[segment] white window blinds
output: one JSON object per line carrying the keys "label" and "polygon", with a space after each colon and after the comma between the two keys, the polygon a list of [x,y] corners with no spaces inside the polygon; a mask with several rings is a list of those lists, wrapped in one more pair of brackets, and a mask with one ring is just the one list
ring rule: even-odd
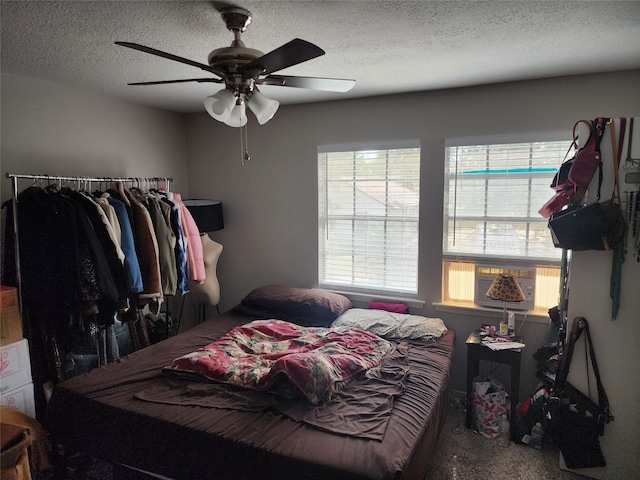
{"label": "white window blinds", "polygon": [[327,288],[346,287],[350,289],[371,292],[395,292],[403,294],[417,294],[417,282],[420,157],[420,150],[415,143],[408,148],[394,148],[363,150],[354,149],[337,151],[320,151],[318,155],[319,181],[319,284]]}
{"label": "white window blinds", "polygon": [[567,142],[532,142],[525,143],[459,146],[446,147],[445,163],[444,256],[458,258],[506,258],[549,261],[559,260],[561,251],[553,246],[547,225],[547,221],[537,213],[540,208],[553,194],[550,184],[567,151]]}

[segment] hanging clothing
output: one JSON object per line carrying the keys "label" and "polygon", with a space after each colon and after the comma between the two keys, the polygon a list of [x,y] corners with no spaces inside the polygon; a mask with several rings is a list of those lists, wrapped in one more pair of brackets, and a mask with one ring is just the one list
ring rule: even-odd
{"label": "hanging clothing", "polygon": [[162,292],[160,268],[158,256],[158,245],[150,215],[147,207],[143,204],[144,198],[138,198],[136,192],[128,189],[123,189],[125,196],[129,202],[133,218],[134,241],[142,276],[143,284],[143,289],[137,296],[142,299],[157,299],[162,297]]}
{"label": "hanging clothing", "polygon": [[114,242],[121,248],[122,241],[121,238],[121,229],[120,224],[114,209],[109,203],[107,199],[102,197],[102,192],[98,192],[96,196],[93,198],[100,207],[104,213],[105,217],[107,221],[110,226],[114,236]]}
{"label": "hanging clothing", "polygon": [[176,238],[168,223],[158,200],[154,195],[147,194],[147,204],[158,243],[158,256],[160,268],[162,291],[164,295],[175,295],[177,288],[177,270],[175,258],[175,254]]}
{"label": "hanging clothing", "polygon": [[108,262],[120,299],[127,298],[130,293],[129,288],[129,283],[126,277],[126,271],[124,268],[124,254],[117,239],[114,231],[102,208],[97,203],[94,198],[85,192],[71,191],[71,199],[76,201],[84,210],[92,225]]}
{"label": "hanging clothing", "polygon": [[106,192],[102,194],[102,198],[108,201],[109,205],[114,209],[120,227],[121,237],[121,247],[125,255],[125,267],[128,272],[128,276],[131,292],[138,293],[143,290],[142,276],[134,243],[134,239],[131,224],[125,203],[117,199]]}
{"label": "hanging clothing", "polygon": [[197,283],[202,283],[206,278],[201,240],[199,230],[192,216],[182,201],[180,194],[174,193],[173,197],[175,202],[179,205],[183,230],[186,235],[187,241],[187,253],[189,272],[189,278]]}
{"label": "hanging clothing", "polygon": [[187,242],[183,232],[180,209],[179,205],[174,201],[172,192],[159,192],[163,202],[170,207],[170,224],[175,235],[176,239],[175,257],[176,261],[177,281],[177,292],[184,295],[189,292],[187,256]]}
{"label": "hanging clothing", "polygon": [[[5,202],[3,208],[7,208],[3,281],[9,285],[20,286],[25,318],[28,323],[33,351],[48,352],[32,360],[32,367],[49,378],[63,380],[82,371],[118,358],[120,354],[114,326],[118,327],[118,332],[130,330],[120,322],[131,313],[137,314],[137,308],[127,308],[151,301],[160,303],[164,295],[173,295],[177,291],[184,293],[177,266],[179,258],[186,259],[183,234],[180,228],[179,207],[165,201],[166,193],[146,192],[135,188],[127,189],[120,183],[107,193],[90,193],[52,184],[44,188],[33,185],[16,195],[17,213],[13,212],[14,202]],[[17,216],[20,260],[19,279],[15,253],[13,213]],[[186,268],[181,268],[182,276],[186,275]]]}
{"label": "hanging clothing", "polygon": [[[18,195],[18,224],[20,235],[21,271],[22,275],[22,296],[26,303],[34,308],[70,313],[98,313],[101,307],[107,312],[121,300],[126,289],[119,291],[118,285],[122,286],[122,276],[115,281],[107,256],[115,260],[114,272],[120,262],[115,251],[106,255],[95,229],[76,195],[68,189],[57,190],[50,188],[29,187]],[[6,227],[7,235],[13,235],[13,221]],[[110,313],[105,321],[109,322]]]}

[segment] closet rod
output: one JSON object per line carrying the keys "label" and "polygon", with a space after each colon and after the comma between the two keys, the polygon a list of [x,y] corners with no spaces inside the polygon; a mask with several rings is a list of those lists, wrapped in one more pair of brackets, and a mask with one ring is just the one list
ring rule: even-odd
{"label": "closet rod", "polygon": [[169,177],[96,177],[74,176],[44,175],[22,174],[5,173],[7,178],[20,179],[45,180],[52,180],[56,181],[60,180],[67,181],[78,181],[101,182],[117,181],[126,182],[153,181],[164,181],[173,182],[173,178]]}

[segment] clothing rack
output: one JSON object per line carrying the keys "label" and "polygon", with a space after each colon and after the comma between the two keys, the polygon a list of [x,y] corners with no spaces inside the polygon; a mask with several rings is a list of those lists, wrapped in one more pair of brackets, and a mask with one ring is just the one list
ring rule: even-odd
{"label": "clothing rack", "polygon": [[23,309],[21,293],[21,281],[18,224],[17,206],[18,186],[19,180],[24,179],[36,181],[39,180],[45,180],[48,182],[77,182],[78,185],[97,182],[102,183],[113,182],[134,183],[138,186],[147,185],[152,183],[161,184],[168,190],[169,184],[174,181],[172,177],[100,177],[48,175],[46,174],[37,175],[33,174],[19,174],[7,173],[6,177],[12,180],[13,223],[16,267],[16,276],[18,287],[18,301],[20,314],[22,318]]}
{"label": "clothing rack", "polygon": [[[21,271],[20,244],[18,226],[18,207],[19,181],[24,180],[30,180],[35,187],[51,185],[56,185],[60,187],[70,187],[77,190],[93,190],[92,184],[100,183],[109,185],[119,182],[127,186],[141,188],[147,190],[156,189],[169,191],[173,177],[99,177],[58,175],[40,175],[7,173],[6,177],[12,181],[13,233],[15,260],[15,277],[20,315],[24,322],[23,326],[25,335],[31,345],[37,342],[41,343],[44,349],[42,354],[58,373],[62,370],[57,340],[53,337],[51,345],[45,345],[41,332],[35,330],[34,326],[26,314],[23,296],[23,273]],[[39,361],[38,371],[34,377],[34,384],[36,384],[36,379],[42,383],[37,390],[35,401],[36,405],[36,413],[39,418],[43,416],[46,403],[44,396],[44,382],[52,379],[43,371],[43,362]],[[128,322],[134,349],[142,348],[142,340],[148,345],[148,334],[145,328],[141,328],[145,337],[141,340],[136,332],[135,326]],[[142,310],[136,309],[137,316],[133,323],[140,323],[142,327],[146,327]],[[35,369],[33,361],[31,367]]]}

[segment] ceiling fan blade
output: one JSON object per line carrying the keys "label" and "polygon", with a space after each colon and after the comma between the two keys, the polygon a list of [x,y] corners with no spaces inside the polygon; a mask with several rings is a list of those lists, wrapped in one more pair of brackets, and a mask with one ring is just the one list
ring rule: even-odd
{"label": "ceiling fan blade", "polygon": [[351,90],[355,84],[355,80],[327,78],[278,75],[270,75],[265,78],[255,82],[265,85],[272,85],[301,88],[334,92],[347,92]]}
{"label": "ceiling fan blade", "polygon": [[260,74],[268,74],[315,58],[325,54],[324,50],[311,43],[301,39],[295,39],[246,64],[240,68],[240,72],[253,76]]}
{"label": "ceiling fan blade", "polygon": [[204,78],[199,78],[197,79],[188,79],[170,80],[158,81],[140,82],[128,83],[128,85],[156,85],[163,84],[184,83],[188,82],[209,83],[222,83],[222,79]]}
{"label": "ceiling fan blade", "polygon": [[204,64],[188,59],[174,55],[170,53],[165,52],[153,48],[138,44],[129,42],[121,42],[117,41],[115,44],[133,49],[158,56],[182,63],[193,66],[215,74],[214,70],[208,65]]}

